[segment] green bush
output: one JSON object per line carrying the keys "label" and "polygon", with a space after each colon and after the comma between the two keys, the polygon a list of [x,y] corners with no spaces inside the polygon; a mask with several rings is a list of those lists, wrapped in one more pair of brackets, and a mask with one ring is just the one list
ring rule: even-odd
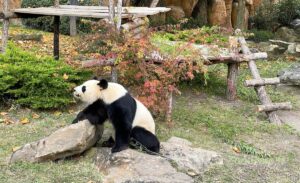
{"label": "green bush", "polygon": [[278,11],[277,18],[278,16],[278,22],[283,25],[290,25],[290,24],[294,19],[299,18],[300,18],[300,0],[282,0],[278,3],[277,7]]}
{"label": "green bush", "polygon": [[289,26],[292,20],[296,18],[300,18],[300,0],[282,0],[280,1],[276,4],[272,3],[269,1],[264,0],[262,4],[256,11],[254,16],[250,18],[250,21],[254,24],[254,28],[259,29],[261,29],[273,31],[280,25]]}
{"label": "green bush", "polygon": [[263,42],[268,41],[274,37],[274,34],[272,32],[263,30],[262,30],[253,29],[249,32],[254,34],[251,36],[249,36],[249,39],[254,41],[257,42]]}
{"label": "green bush", "polygon": [[[27,19],[23,19],[23,24],[28,27],[45,31],[52,32],[53,30],[53,17],[44,16],[46,17],[31,18]],[[54,0],[23,0],[22,3],[22,7],[25,8],[29,7],[33,8],[38,7],[46,7],[53,6],[54,4]],[[77,31],[80,32],[86,33],[90,32],[91,26],[88,21],[81,21],[78,17],[77,22]],[[67,35],[69,34],[69,17],[61,17],[60,32]],[[91,5],[94,3],[90,0],[79,1],[81,5]],[[60,4],[68,4],[68,0],[60,0]]]}
{"label": "green bush", "polygon": [[5,54],[0,56],[0,100],[7,101],[13,99],[15,103],[37,109],[42,109],[61,108],[73,102],[72,94],[72,90],[74,86],[91,76],[90,72],[75,69],[61,61],[55,60],[49,57],[45,57],[39,58],[32,54],[20,50],[10,43]]}

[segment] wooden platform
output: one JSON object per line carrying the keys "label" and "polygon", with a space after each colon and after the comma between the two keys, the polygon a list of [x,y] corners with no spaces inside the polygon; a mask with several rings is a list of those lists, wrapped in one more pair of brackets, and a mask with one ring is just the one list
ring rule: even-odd
{"label": "wooden platform", "polygon": [[[8,18],[19,18],[30,17],[30,15],[41,16],[68,16],[88,18],[108,18],[108,7],[102,6],[85,6],[65,5],[61,5],[57,8],[53,7],[27,8],[23,8],[11,10],[12,16]],[[170,11],[170,8],[160,7],[151,8],[145,7],[122,7],[122,18],[129,18],[134,16],[137,17],[143,17],[156,14]],[[116,11],[117,13],[117,8]]]}

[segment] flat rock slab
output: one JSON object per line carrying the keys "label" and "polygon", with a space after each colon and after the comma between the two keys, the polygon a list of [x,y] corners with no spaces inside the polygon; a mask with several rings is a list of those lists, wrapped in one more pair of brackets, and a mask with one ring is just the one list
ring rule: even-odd
{"label": "flat rock slab", "polygon": [[220,155],[219,155],[215,152],[206,150],[199,148],[192,148],[190,142],[184,139],[179,138],[175,137],[171,137],[167,142],[162,142],[161,145],[162,146],[161,151],[162,154],[172,160],[177,164],[177,168],[178,170],[187,174],[191,176],[195,176],[199,175],[205,171],[210,165],[217,164],[223,164],[223,160]]}
{"label": "flat rock slab", "polygon": [[299,132],[300,132],[300,111],[278,111],[277,113],[279,117],[282,121],[295,129]]}
{"label": "flat rock slab", "polygon": [[107,148],[100,148],[97,153],[96,164],[99,168],[101,172],[103,172],[105,176],[102,183],[192,183],[193,179],[189,176],[183,173],[179,172],[174,168],[170,165],[169,161],[159,156],[149,155],[135,150],[129,149],[116,153],[111,154],[111,149]]}
{"label": "flat rock slab", "polygon": [[279,76],[282,83],[286,83],[294,85],[296,85],[300,86],[300,65],[298,64],[292,66],[291,67],[284,70],[279,73],[278,76]]}
{"label": "flat rock slab", "polygon": [[131,149],[125,150],[118,153],[111,153],[109,148],[99,148],[97,154],[95,163],[98,169],[105,174],[103,181],[105,183],[148,183],[187,183],[194,182],[193,177],[199,175],[206,170],[211,164],[222,164],[223,162],[222,158],[217,153],[197,148],[192,148],[189,141],[175,137],[173,137],[166,142],[162,142],[162,146],[161,153],[166,157],[151,155]]}
{"label": "flat rock slab", "polygon": [[72,124],[63,128],[59,129],[50,135],[38,141],[26,144],[22,147],[13,153],[10,158],[10,163],[22,161],[35,162],[40,162],[60,159],[81,153],[92,146],[101,138],[103,131],[103,126],[95,126],[90,124],[88,120],[84,120],[74,124]]}

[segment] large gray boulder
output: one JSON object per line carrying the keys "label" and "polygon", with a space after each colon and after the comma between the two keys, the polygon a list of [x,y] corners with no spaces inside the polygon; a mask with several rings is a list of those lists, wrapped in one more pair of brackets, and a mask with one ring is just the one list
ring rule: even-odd
{"label": "large gray boulder", "polygon": [[299,85],[300,87],[300,65],[298,64],[292,66],[291,67],[284,70],[279,73],[278,76],[279,76],[282,83],[285,83],[295,85]]}
{"label": "large gray boulder", "polygon": [[282,27],[278,29],[275,33],[275,38],[278,39],[289,42],[294,42],[299,41],[299,35],[297,35],[297,34],[294,30],[287,27]]}
{"label": "large gray boulder", "polygon": [[101,138],[103,131],[103,126],[95,126],[90,124],[88,120],[84,120],[74,124],[72,124],[63,128],[59,129],[50,135],[38,141],[26,144],[22,147],[13,153],[10,158],[10,163],[22,161],[36,162],[40,162],[60,159],[84,152],[84,151],[92,146]]}
{"label": "large gray boulder", "polygon": [[178,170],[187,174],[191,176],[195,176],[199,175],[205,171],[210,165],[215,164],[223,164],[223,161],[220,155],[219,155],[215,152],[206,150],[199,148],[195,148],[191,147],[192,144],[188,141],[187,140],[176,137],[172,137],[166,142],[162,142],[161,145],[162,146],[161,151],[162,154],[173,161],[177,164],[177,168]]}
{"label": "large gray boulder", "polygon": [[96,161],[96,165],[98,166],[100,171],[104,173],[103,183],[111,183],[109,182],[118,183],[184,183],[192,183],[193,179],[189,176],[183,173],[179,172],[174,168],[170,165],[169,161],[159,156],[149,155],[135,150],[129,149],[116,153],[111,154],[111,149],[107,148],[99,148],[97,154]]}
{"label": "large gray boulder", "polygon": [[172,137],[166,142],[161,142],[161,156],[151,155],[135,150],[130,149],[111,154],[109,148],[99,148],[97,154],[95,162],[100,171],[104,173],[104,177],[103,182],[126,183],[146,183],[150,182],[161,183],[185,183],[194,182],[193,177],[196,177],[205,171],[211,164],[222,164],[223,162],[222,158],[217,153],[197,148],[191,147],[191,142],[177,137]]}

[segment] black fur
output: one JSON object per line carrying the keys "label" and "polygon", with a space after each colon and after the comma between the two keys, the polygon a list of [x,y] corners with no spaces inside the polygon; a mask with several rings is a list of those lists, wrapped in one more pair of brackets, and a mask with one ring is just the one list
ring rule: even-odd
{"label": "black fur", "polygon": [[88,106],[82,111],[81,111],[73,121],[72,123],[76,123],[85,119],[89,120],[91,124],[103,124],[108,118],[106,107],[106,106],[102,100],[97,100],[92,104]]}
{"label": "black fur", "polygon": [[[153,152],[154,152],[158,153],[160,149],[160,143],[157,137],[153,134],[145,129],[141,127],[134,127],[131,132],[131,138],[132,138],[149,150]],[[142,148],[143,150],[143,147]]]}
{"label": "black fur", "polygon": [[108,116],[112,123],[115,130],[115,144],[112,149],[112,152],[118,152],[128,148],[132,126],[132,123],[134,119],[136,110],[136,102],[134,98],[132,97],[127,93],[126,95],[120,98],[111,104],[106,106],[108,107],[107,108]]}
{"label": "black fur", "polygon": [[103,89],[106,89],[108,87],[108,83],[107,80],[103,79],[101,79],[98,85]]}
{"label": "black fur", "polygon": [[[120,98],[111,104],[107,105],[101,100],[98,100],[92,104],[88,106],[82,111],[79,113],[72,123],[76,123],[81,120],[88,119],[92,125],[102,124],[108,119],[111,121],[115,130],[115,142],[111,137],[107,142],[103,142],[105,146],[113,146],[111,152],[118,152],[128,148],[129,144],[130,138],[133,138],[144,146],[149,150],[155,152],[159,152],[160,143],[155,135],[143,128],[139,127],[134,127],[132,130],[132,124],[136,113],[137,107],[136,101],[131,95],[127,93],[126,95]],[[98,85],[103,89],[107,89],[108,83],[106,80],[102,79]]]}

